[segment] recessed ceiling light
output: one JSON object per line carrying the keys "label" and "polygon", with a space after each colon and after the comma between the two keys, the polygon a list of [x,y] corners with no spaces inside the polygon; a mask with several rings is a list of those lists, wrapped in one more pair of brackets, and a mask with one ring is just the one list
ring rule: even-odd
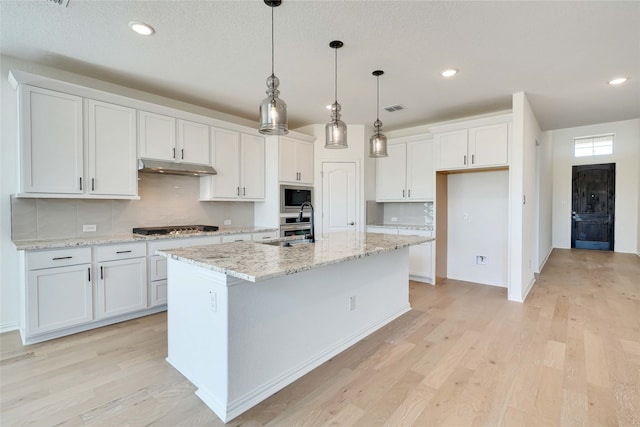
{"label": "recessed ceiling light", "polygon": [[616,78],[608,82],[611,85],[619,85],[624,83],[628,80],[626,77],[622,77],[620,78]]}
{"label": "recessed ceiling light", "polygon": [[147,24],[142,22],[133,21],[128,24],[131,29],[135,32],[139,34],[147,36],[147,35],[151,35],[155,32],[154,28]]}
{"label": "recessed ceiling light", "polygon": [[443,71],[442,70],[441,75],[444,77],[451,77],[457,74],[459,70],[455,69],[447,69]]}

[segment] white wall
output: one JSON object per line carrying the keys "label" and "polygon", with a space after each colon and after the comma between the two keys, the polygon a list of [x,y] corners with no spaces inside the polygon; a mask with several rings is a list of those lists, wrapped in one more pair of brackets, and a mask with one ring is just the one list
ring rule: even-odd
{"label": "white wall", "polygon": [[543,132],[536,148],[537,202],[538,211],[537,232],[537,252],[536,273],[540,273],[553,248],[552,239],[552,212],[553,190],[553,149],[551,141],[551,136],[549,132]]}
{"label": "white wall", "polygon": [[321,235],[323,226],[322,215],[323,210],[322,197],[322,162],[355,162],[358,185],[356,190],[358,203],[358,215],[356,221],[356,229],[359,231],[365,231],[366,227],[365,210],[365,162],[367,150],[368,138],[366,134],[364,125],[347,124],[348,128],[348,149],[324,149],[325,133],[325,124],[316,124],[297,129],[300,132],[317,137],[314,147],[314,164],[315,184],[314,199],[316,233]]}
{"label": "white wall", "polygon": [[[615,252],[638,253],[639,229],[639,215],[640,181],[639,177],[640,137],[640,119],[630,120],[555,130],[550,132],[553,148],[554,163],[553,168],[554,183],[553,194],[553,248],[571,248],[571,215],[572,165],[616,163],[616,180],[614,248]],[[615,133],[614,153],[610,155],[581,158],[574,158],[574,137],[578,137],[602,134]]]}
{"label": "white wall", "polygon": [[[449,278],[505,287],[508,285],[509,193],[509,171],[504,171],[448,174],[448,205],[447,274]],[[476,256],[486,256],[486,265],[480,265],[476,263]]]}

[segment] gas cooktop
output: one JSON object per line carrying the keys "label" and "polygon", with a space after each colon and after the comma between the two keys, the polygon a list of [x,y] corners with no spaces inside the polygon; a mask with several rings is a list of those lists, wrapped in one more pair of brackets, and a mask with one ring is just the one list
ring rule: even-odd
{"label": "gas cooktop", "polygon": [[173,235],[196,234],[203,232],[213,232],[218,230],[219,226],[201,225],[181,225],[179,226],[144,227],[133,228],[132,232],[135,234],[144,235]]}

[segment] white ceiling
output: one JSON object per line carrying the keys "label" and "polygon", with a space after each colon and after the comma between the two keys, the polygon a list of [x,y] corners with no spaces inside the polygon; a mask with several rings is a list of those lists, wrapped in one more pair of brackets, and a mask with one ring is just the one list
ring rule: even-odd
{"label": "white ceiling", "polygon": [[[338,100],[342,105],[344,122],[371,125],[375,119],[376,84],[371,72],[379,68],[386,72],[380,79],[380,105],[403,104],[407,110],[391,113],[380,111],[386,131],[511,108],[511,93],[526,92],[543,130],[585,125],[640,117],[640,2],[596,1],[469,1],[307,1],[285,0],[275,11],[275,71],[281,82],[281,96],[288,104],[290,128],[329,121],[329,112],[324,107],[334,101],[334,53],[328,42],[338,39],[345,43],[338,53]],[[271,9],[260,0],[242,1],[132,1],[70,0],[67,8],[46,0],[0,1],[1,54],[146,91],[257,121],[259,103],[264,96],[266,78],[270,73],[270,41]],[[147,38],[133,33],[126,24],[134,20],[148,22],[157,32]],[[460,69],[459,75],[446,80],[438,73],[449,66]],[[617,88],[606,83],[617,76],[631,77],[627,83]]]}

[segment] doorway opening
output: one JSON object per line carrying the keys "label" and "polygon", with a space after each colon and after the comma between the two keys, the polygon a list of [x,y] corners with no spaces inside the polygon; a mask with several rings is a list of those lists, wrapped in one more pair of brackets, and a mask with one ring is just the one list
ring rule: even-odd
{"label": "doorway opening", "polygon": [[601,164],[573,166],[572,173],[572,214],[571,248],[614,251],[615,197],[615,163],[609,164]]}

